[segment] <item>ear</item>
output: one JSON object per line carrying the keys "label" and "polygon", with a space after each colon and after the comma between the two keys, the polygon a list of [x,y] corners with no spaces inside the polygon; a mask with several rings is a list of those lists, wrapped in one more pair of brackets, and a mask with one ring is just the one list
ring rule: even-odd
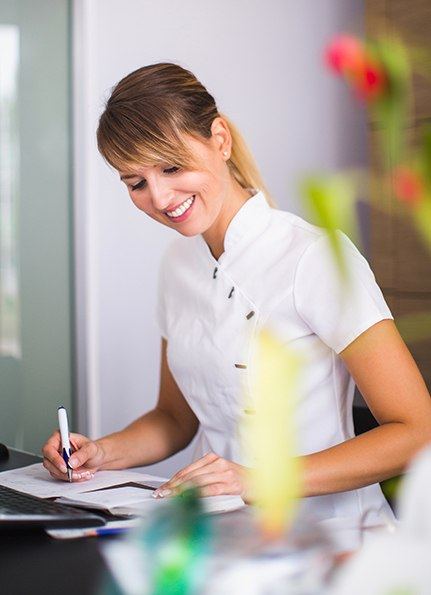
{"label": "ear", "polygon": [[212,141],[216,149],[221,155],[223,160],[226,161],[230,158],[232,146],[232,138],[229,127],[227,123],[223,118],[219,116],[214,119],[211,126]]}

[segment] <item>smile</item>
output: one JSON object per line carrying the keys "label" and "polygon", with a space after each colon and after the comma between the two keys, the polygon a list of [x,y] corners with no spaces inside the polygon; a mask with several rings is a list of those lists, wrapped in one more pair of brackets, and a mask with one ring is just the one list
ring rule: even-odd
{"label": "smile", "polygon": [[167,211],[165,212],[169,217],[174,219],[175,218],[179,217],[185,213],[192,205],[195,199],[195,198],[194,194],[193,196],[189,198],[185,201],[173,211]]}

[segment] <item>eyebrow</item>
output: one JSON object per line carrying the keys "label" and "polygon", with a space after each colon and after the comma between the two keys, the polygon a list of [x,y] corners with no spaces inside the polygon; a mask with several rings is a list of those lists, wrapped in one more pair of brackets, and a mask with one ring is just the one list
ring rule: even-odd
{"label": "eyebrow", "polygon": [[138,177],[142,177],[137,174],[132,174],[128,175],[124,175],[120,176],[120,178],[122,181]]}

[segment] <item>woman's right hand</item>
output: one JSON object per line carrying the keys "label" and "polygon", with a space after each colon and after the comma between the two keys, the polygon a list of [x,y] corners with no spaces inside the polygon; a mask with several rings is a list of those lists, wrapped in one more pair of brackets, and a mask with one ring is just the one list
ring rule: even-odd
{"label": "woman's right hand", "polygon": [[[72,477],[73,481],[81,481],[91,479],[103,463],[104,457],[104,452],[99,443],[91,440],[83,435],[71,433],[70,438],[73,453],[69,461],[70,466],[73,468]],[[68,478],[66,465],[61,455],[61,440],[60,433],[57,429],[47,440],[42,449],[44,466],[54,478],[68,482]]]}

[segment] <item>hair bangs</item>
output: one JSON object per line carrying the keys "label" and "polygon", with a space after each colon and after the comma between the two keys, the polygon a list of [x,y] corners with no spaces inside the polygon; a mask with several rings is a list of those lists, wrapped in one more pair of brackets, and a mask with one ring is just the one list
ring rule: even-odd
{"label": "hair bangs", "polygon": [[117,170],[123,170],[131,167],[155,165],[165,163],[186,168],[191,168],[197,165],[195,157],[184,140],[184,135],[178,123],[167,119],[165,114],[161,118],[161,124],[157,122],[158,118],[150,119],[144,118],[142,114],[131,110],[123,110],[112,109],[105,111],[100,120],[97,136],[99,150],[107,162]]}

